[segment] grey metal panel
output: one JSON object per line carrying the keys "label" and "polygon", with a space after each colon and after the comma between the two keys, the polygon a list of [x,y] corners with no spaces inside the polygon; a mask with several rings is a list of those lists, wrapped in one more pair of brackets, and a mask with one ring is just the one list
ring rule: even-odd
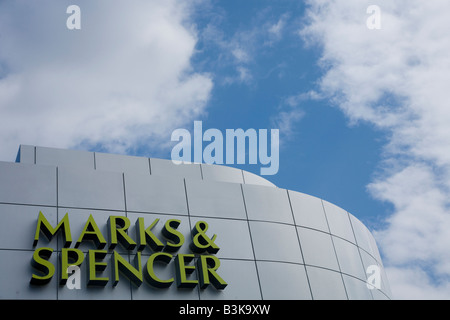
{"label": "grey metal panel", "polygon": [[268,180],[260,176],[247,171],[243,170],[244,182],[245,184],[249,184],[265,186],[275,187],[277,186]]}
{"label": "grey metal panel", "polygon": [[367,252],[376,259],[379,264],[382,264],[382,260],[374,237],[367,227],[359,220],[355,217],[353,215],[349,214],[351,222],[356,239],[358,246]]}
{"label": "grey metal panel", "polygon": [[129,156],[125,155],[103,153],[95,152],[95,166],[96,170],[110,171],[119,172],[124,172],[139,175],[150,175],[150,170],[149,159],[144,157]]}
{"label": "grey metal panel", "polygon": [[26,145],[20,145],[19,148],[16,160],[16,162],[31,164],[35,164],[35,148],[34,146]]}
{"label": "grey metal panel", "polygon": [[38,166],[30,164],[0,162],[0,202],[8,203],[29,204],[48,206],[56,206],[56,167],[50,166]]}
{"label": "grey metal panel", "polygon": [[127,210],[132,211],[155,213],[179,214],[188,215],[185,188],[183,178],[175,177],[168,177],[144,175],[139,175],[124,173]]}
{"label": "grey metal panel", "polygon": [[206,233],[211,239],[215,233],[217,236],[215,243],[221,248],[215,255],[220,258],[239,259],[254,259],[253,251],[250,238],[248,222],[240,220],[205,218],[191,218],[192,229],[198,221],[205,221],[209,227]]}
{"label": "grey metal panel", "polygon": [[388,296],[383,292],[379,290],[372,290],[372,292],[371,292],[373,296],[374,300],[389,300]]}
{"label": "grey metal panel", "polygon": [[[34,286],[29,284],[31,278],[33,273],[40,275],[40,273],[32,268],[30,263],[34,252],[30,251],[0,250],[1,271],[0,274],[0,299],[57,299],[57,281],[56,276],[54,276],[48,285],[42,286]],[[57,255],[54,251],[49,260],[55,267],[55,274],[56,275]]]}
{"label": "grey metal panel", "polygon": [[289,262],[298,263],[303,263],[302,256],[298,240],[296,231],[294,226],[276,223],[264,222],[250,221],[250,226],[251,234],[255,255],[257,260],[268,260]]}
{"label": "grey metal panel", "polygon": [[347,296],[341,274],[338,272],[327,269],[310,266],[306,266],[308,278],[310,283],[313,299],[318,300],[346,300]]}
{"label": "grey metal panel", "polygon": [[381,289],[383,293],[389,297],[392,297],[392,292],[389,283],[388,277],[386,271],[386,270],[382,264],[382,262],[380,266],[381,268]]}
{"label": "grey metal panel", "polygon": [[125,207],[123,183],[123,174],[121,173],[81,169],[83,168],[58,167],[58,206],[71,207],[119,210],[124,211]]}
{"label": "grey metal panel", "polygon": [[244,183],[243,178],[242,170],[236,168],[219,165],[201,164],[203,180],[210,181],[232,182],[233,183]]}
{"label": "grey metal panel", "polygon": [[372,234],[369,234],[369,243],[370,241],[371,250],[369,251],[371,255],[375,257],[379,264],[382,264],[382,261],[376,241]]}
{"label": "grey metal panel", "polygon": [[264,186],[250,185],[242,185],[246,208],[249,220],[260,220],[280,222],[293,224],[293,217],[287,193],[287,190]]}
{"label": "grey metal panel", "polygon": [[334,270],[339,271],[339,267],[336,256],[332,241],[330,234],[321,232],[316,230],[299,227],[297,227],[298,233],[305,263],[305,264],[328,268]]}
{"label": "grey metal panel", "polygon": [[200,299],[203,300],[240,300],[238,299],[247,300],[260,300],[261,298],[260,290],[254,261],[220,259],[221,264],[217,272],[228,285],[224,290],[218,291],[210,285],[208,288],[200,290]]}
{"label": "grey metal panel", "polygon": [[262,293],[264,300],[311,300],[311,294],[308,281],[307,279],[304,265],[286,263],[262,261],[257,261],[258,271]]}
{"label": "grey metal panel", "polygon": [[221,217],[242,219],[246,219],[245,209],[240,184],[198,180],[190,179],[186,179],[186,190],[188,198],[189,215],[196,216]]}
{"label": "grey metal panel", "polygon": [[355,236],[357,244],[360,247],[373,255],[374,255],[374,252],[372,252],[371,238],[373,238],[368,229],[364,226],[362,222],[357,219],[357,218],[350,214],[349,215],[352,226]]}
{"label": "grey metal panel", "polygon": [[[0,249],[27,250],[34,250],[33,244],[34,236],[36,231],[39,212],[41,211],[49,222],[53,227],[57,227],[57,212],[56,207],[44,207],[20,205],[14,205],[0,204],[0,217],[2,222],[0,224]],[[41,233],[36,247],[50,247],[56,250],[57,246],[57,242],[56,237],[49,242],[45,236]]]}
{"label": "grey metal panel", "polygon": [[372,295],[370,291],[372,291],[367,288],[366,282],[356,278],[343,274],[343,277],[346,290],[348,297],[349,300],[371,300],[373,299]]}
{"label": "grey metal panel", "polygon": [[356,242],[350,222],[349,216],[347,212],[339,207],[327,201],[323,200],[323,203],[326,215],[330,230],[332,234],[343,238],[353,243],[357,243]]}
{"label": "grey metal panel", "polygon": [[333,236],[333,240],[341,271],[341,272],[349,274],[360,279],[365,280],[366,278],[365,272],[357,246],[347,241],[337,237]]}
{"label": "grey metal panel", "polygon": [[200,168],[200,164],[193,163],[187,164],[175,164],[170,160],[152,158],[150,159],[151,171],[151,175],[156,175],[170,177],[168,176],[179,177],[197,179],[202,179],[201,169]]}
{"label": "grey metal panel", "polygon": [[80,150],[69,150],[54,148],[42,147],[36,146],[36,165],[43,165],[66,166],[85,168],[88,169],[94,169],[94,156],[93,152],[89,152]]}
{"label": "grey metal panel", "polygon": [[317,229],[325,232],[329,232],[329,230],[322,203],[321,199],[302,193],[289,190],[288,192],[296,225],[311,228]]}

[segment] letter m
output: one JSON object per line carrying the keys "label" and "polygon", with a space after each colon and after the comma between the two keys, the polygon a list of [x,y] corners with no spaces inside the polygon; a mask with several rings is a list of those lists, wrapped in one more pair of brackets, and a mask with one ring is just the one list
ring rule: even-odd
{"label": "letter m", "polygon": [[257,164],[257,147],[258,139],[257,134],[255,129],[247,129],[244,133],[244,129],[226,129],[226,164],[234,164],[235,144],[236,139],[236,156],[237,164],[245,164],[246,148],[246,139],[247,137],[249,142],[248,144],[249,148],[248,150],[249,160],[249,164]]}
{"label": "letter m", "polygon": [[38,220],[34,239],[33,246],[37,245],[39,238],[40,230],[44,234],[46,238],[50,241],[57,232],[61,229],[63,233],[64,239],[64,247],[66,248],[70,246],[72,242],[68,213],[65,215],[56,228],[53,228],[44,215],[40,211],[39,213]]}

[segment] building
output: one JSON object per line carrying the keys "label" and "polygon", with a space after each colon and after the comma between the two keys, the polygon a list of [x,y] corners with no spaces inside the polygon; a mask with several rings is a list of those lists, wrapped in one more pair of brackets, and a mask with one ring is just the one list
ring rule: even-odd
{"label": "building", "polygon": [[324,200],[298,192],[279,188],[263,178],[245,171],[223,166],[199,164],[174,164],[169,160],[21,145],[15,163],[0,161],[0,299],[132,299],[199,300],[346,299],[390,299],[391,295],[376,243],[369,231],[358,219],[344,210]]}

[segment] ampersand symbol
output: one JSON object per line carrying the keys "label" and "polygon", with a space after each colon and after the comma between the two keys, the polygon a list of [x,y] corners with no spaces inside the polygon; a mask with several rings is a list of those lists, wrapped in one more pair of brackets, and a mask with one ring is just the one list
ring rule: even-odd
{"label": "ampersand symbol", "polygon": [[205,234],[208,229],[208,224],[203,221],[198,221],[192,231],[193,241],[190,245],[190,249],[195,253],[202,253],[206,251],[211,254],[214,254],[218,252],[220,248],[215,244],[216,237],[218,236],[214,234],[212,238],[210,238]]}

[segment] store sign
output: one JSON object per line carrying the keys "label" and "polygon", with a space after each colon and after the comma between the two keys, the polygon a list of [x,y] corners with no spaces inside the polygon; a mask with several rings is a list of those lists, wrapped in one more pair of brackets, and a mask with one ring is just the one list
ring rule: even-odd
{"label": "store sign", "polygon": [[[202,290],[211,284],[217,289],[222,290],[228,285],[220,276],[217,271],[220,265],[220,259],[213,255],[221,249],[215,244],[216,234],[211,239],[206,233],[209,225],[203,221],[198,221],[192,231],[192,241],[189,246],[192,254],[175,254],[185,243],[185,237],[177,229],[182,221],[175,219],[170,219],[165,222],[162,233],[167,240],[165,244],[151,231],[161,219],[155,219],[151,225],[146,227],[144,223],[144,218],[139,218],[135,221],[136,231],[136,240],[132,239],[127,232],[131,221],[125,216],[110,216],[108,220],[108,229],[110,244],[108,248],[112,252],[105,249],[107,243],[92,215],[88,218],[82,231],[74,245],[74,249],[70,247],[73,242],[70,226],[68,212],[55,228],[51,225],[41,211],[38,218],[33,246],[37,246],[41,232],[50,242],[58,233],[62,233],[63,247],[59,255],[61,265],[59,279],[59,285],[65,285],[70,275],[70,270],[74,267],[79,270],[79,265],[87,263],[87,286],[105,286],[110,281],[114,288],[124,276],[138,288],[144,281],[155,288],[168,288],[175,282],[178,288],[193,288],[199,285]],[[39,272],[33,273],[30,281],[31,285],[44,285],[50,282],[55,274],[55,267],[49,260],[55,249],[47,247],[41,247],[35,249],[32,259],[32,266]],[[168,264],[174,259],[174,277],[161,279],[155,272],[154,267],[155,262]],[[127,257],[114,250],[118,243],[131,252],[136,248],[134,264],[129,263]],[[78,248],[80,244],[87,241],[93,242],[96,248],[88,251],[86,255]],[[148,246],[153,252],[147,260],[143,262],[141,252]],[[110,278],[100,273],[106,269],[108,263],[111,263],[112,272]],[[188,275],[197,270],[198,279],[188,279]],[[111,253],[111,262],[103,261],[108,253]],[[191,264],[196,257],[197,264]]]}

